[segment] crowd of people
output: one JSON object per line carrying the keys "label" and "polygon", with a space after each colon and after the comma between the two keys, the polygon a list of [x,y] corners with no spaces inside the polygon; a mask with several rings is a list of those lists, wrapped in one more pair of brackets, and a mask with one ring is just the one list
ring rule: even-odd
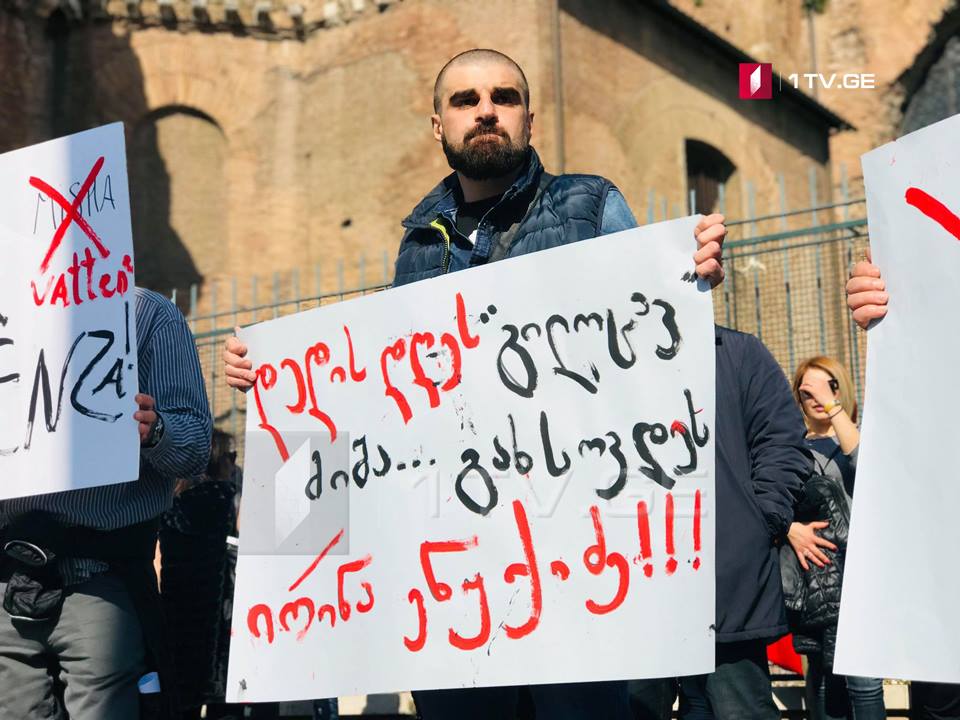
{"label": "crowd of people", "polygon": [[[179,311],[165,297],[137,288],[136,301],[140,393],[134,418],[140,428],[141,476],[137,482],[0,502],[0,595],[0,720],[68,717],[77,720],[129,720],[136,717],[197,718],[205,704],[207,718],[243,717],[240,708],[223,705],[241,487],[231,438],[211,429],[211,419],[193,338]],[[774,703],[766,647],[791,631],[796,650],[806,656],[806,703],[809,718],[885,718],[882,679],[837,676],[832,669],[859,440],[857,401],[848,370],[832,357],[813,357],[800,363],[790,384],[768,350],[752,335],[716,327],[716,668],[712,673],[681,678],[419,691],[413,697],[422,720],[535,717],[556,720],[599,718],[666,719],[677,699],[683,720],[771,720],[781,716]],[[453,171],[427,194],[404,220],[394,280],[396,286],[634,227],[638,225],[622,194],[607,178],[591,175],[549,175],[531,144],[534,117],[525,73],[513,60],[494,50],[472,50],[453,57],[438,74],[434,88],[433,134]],[[879,271],[866,259],[853,268],[846,292],[855,321],[865,328],[884,316],[888,299]],[[724,217],[712,213],[698,223],[690,247],[697,275],[713,285],[723,282]],[[914,716],[928,720],[960,719],[960,686],[916,683],[913,696]],[[249,390],[258,379],[242,342],[231,336],[223,350],[225,381],[237,390]],[[335,700],[317,700],[316,717],[335,717]],[[255,708],[253,717],[276,717],[276,705]],[[39,556],[16,551],[28,546],[39,550]]]}

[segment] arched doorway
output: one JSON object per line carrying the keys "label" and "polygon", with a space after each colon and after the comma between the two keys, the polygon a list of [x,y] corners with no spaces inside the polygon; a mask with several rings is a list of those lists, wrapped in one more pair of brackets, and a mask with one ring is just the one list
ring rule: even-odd
{"label": "arched doorway", "polygon": [[736,167],[731,160],[718,149],[703,141],[689,139],[685,140],[685,156],[688,194],[693,191],[694,206],[688,208],[690,213],[701,213],[705,215],[715,212],[721,211],[721,204],[727,210],[732,207],[728,192],[734,183],[730,183],[736,172]]}

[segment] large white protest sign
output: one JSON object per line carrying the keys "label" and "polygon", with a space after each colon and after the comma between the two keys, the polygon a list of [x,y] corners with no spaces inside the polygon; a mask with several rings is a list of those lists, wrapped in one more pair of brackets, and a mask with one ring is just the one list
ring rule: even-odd
{"label": "large white protest sign", "polygon": [[0,499],[41,494],[137,479],[139,451],[136,424],[132,418],[138,383],[134,309],[133,254],[123,129],[119,123],[0,155],[0,386]]}
{"label": "large white protest sign", "polygon": [[245,479],[227,697],[250,702],[401,690],[673,676],[711,671],[714,660],[714,336],[710,293],[692,276],[693,218],[686,218],[517,258],[261,324],[242,331],[259,380],[249,395]]}
{"label": "large white protest sign", "polygon": [[847,674],[960,683],[960,617],[956,602],[960,594],[960,566],[957,561],[956,511],[960,506],[960,470],[952,437],[960,427],[956,412],[960,404],[960,386],[956,383],[960,343],[960,321],[957,316],[957,291],[960,260],[960,116],[955,116],[862,156],[873,260],[881,269],[891,298],[888,313],[869,333],[863,425],[842,598],[835,670]]}

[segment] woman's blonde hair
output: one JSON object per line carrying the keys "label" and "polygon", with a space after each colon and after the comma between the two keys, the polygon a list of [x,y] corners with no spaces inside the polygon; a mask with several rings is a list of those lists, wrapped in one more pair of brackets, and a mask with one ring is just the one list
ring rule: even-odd
{"label": "woman's blonde hair", "polygon": [[[855,423],[858,417],[858,407],[856,395],[850,373],[844,365],[838,361],[826,356],[815,356],[802,361],[798,366],[795,372],[792,383],[792,390],[798,406],[803,406],[800,390],[805,373],[813,368],[823,371],[836,381],[838,388],[838,400]],[[804,413],[805,423],[807,419]]]}

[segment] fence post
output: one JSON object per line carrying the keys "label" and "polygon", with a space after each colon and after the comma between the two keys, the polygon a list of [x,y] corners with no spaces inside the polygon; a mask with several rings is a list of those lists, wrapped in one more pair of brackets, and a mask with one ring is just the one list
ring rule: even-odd
{"label": "fence post", "polygon": [[[763,330],[761,301],[759,283],[759,275],[756,257],[752,256],[752,262],[753,266],[752,271],[754,300],[755,304],[755,317],[758,339],[763,340]],[[755,200],[755,189],[753,183],[746,181],[748,207],[749,235],[752,238],[756,236],[756,225],[754,219],[756,217]]]}
{"label": "fence post", "polygon": [[257,322],[258,311],[257,310],[258,304],[257,281],[257,275],[251,275],[251,299],[252,317],[251,322]]}
{"label": "fence post", "polygon": [[[819,234],[815,234],[815,259],[817,294],[820,335],[820,354],[826,354],[826,333],[822,270],[821,249],[819,243]],[[818,200],[816,168],[812,165],[809,170],[809,186],[811,202],[811,219],[812,227],[817,227],[818,223],[817,206]]]}
{"label": "fence post", "polygon": [[272,279],[272,301],[273,317],[275,318],[279,317],[280,289],[280,276],[279,272],[274,272]]}
{"label": "fence post", "polygon": [[300,272],[299,268],[295,268],[292,272],[291,281],[292,285],[296,311],[299,312],[301,308]]}
{"label": "fence post", "polygon": [[[853,375],[858,402],[862,403],[862,394],[857,327],[853,319],[852,313],[847,312],[850,349],[850,368]],[[847,175],[845,164],[841,163],[841,196],[843,205],[842,215],[845,222],[849,220],[849,199]],[[848,271],[852,270],[853,260],[854,240],[852,233],[847,242],[847,257]]]}
{"label": "fence post", "polygon": [[196,317],[198,293],[196,283],[191,283],[189,290],[189,312],[191,333],[196,333]]}
{"label": "fence post", "polygon": [[210,283],[210,297],[211,301],[210,324],[210,361],[211,367],[210,400],[210,408],[213,419],[217,417],[217,408],[216,404],[217,394],[217,336],[215,331],[217,330],[217,282],[215,280]]}
{"label": "fence post", "polygon": [[[231,278],[231,296],[232,318],[232,325],[234,329],[238,326],[238,307],[237,284],[236,275]],[[238,430],[238,414],[237,391],[230,392],[231,402],[231,429],[235,444]]]}
{"label": "fence post", "polygon": [[[793,320],[788,240],[784,239],[780,243],[783,256],[783,272],[787,320],[788,346],[788,354],[791,372],[796,366],[795,351],[793,332]],[[787,205],[785,179],[782,174],[778,174],[779,197],[780,211],[780,231],[785,231],[789,228],[786,217]]]}
{"label": "fence post", "polygon": [[[728,281],[723,283],[723,292],[725,315],[725,325],[728,327],[733,327],[731,315],[730,283],[733,282],[733,259],[734,251],[731,247],[727,252],[727,257],[730,261],[727,269]],[[720,183],[718,187],[718,202],[720,213],[726,217],[726,202],[725,183]]]}

